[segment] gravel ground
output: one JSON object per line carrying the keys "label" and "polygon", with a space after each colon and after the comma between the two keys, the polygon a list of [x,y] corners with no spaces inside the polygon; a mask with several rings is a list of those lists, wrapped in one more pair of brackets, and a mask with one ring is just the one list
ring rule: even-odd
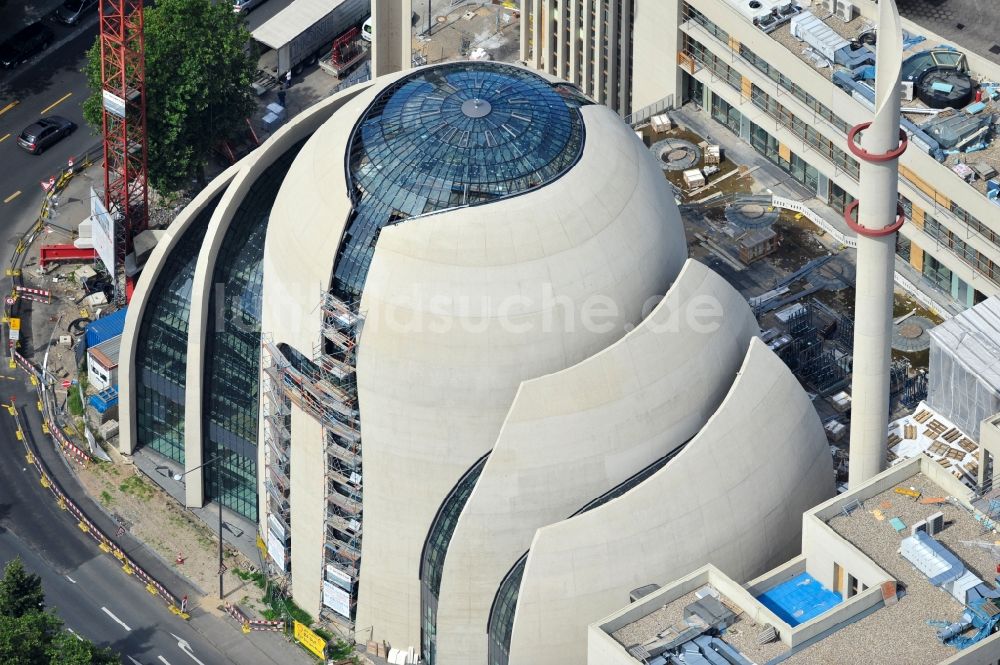
{"label": "gravel ground", "polygon": [[683,608],[698,599],[694,592],[690,592],[654,611],[642,618],[612,633],[614,639],[627,648],[632,645],[645,643],[669,627],[683,621]]}
{"label": "gravel ground", "polygon": [[[934,664],[957,654],[956,649],[940,644],[927,620],[953,621],[959,618],[963,607],[945,592],[930,585],[925,577],[898,554],[899,543],[910,531],[897,535],[887,521],[897,516],[909,525],[940,509],[945,515],[945,529],[936,537],[962,560],[969,569],[988,582],[992,582],[995,563],[989,551],[961,544],[962,540],[991,541],[997,536],[990,534],[982,535],[980,526],[963,507],[949,503],[936,506],[922,505],[890,489],[865,502],[864,511],[854,511],[850,517],[837,516],[830,520],[829,526],[868,555],[873,561],[905,586],[906,594],[895,606],[881,609],[788,659],[785,663],[807,665],[836,665],[853,662],[904,663],[909,665]],[[925,497],[942,496],[941,489],[921,473],[896,486],[918,489]],[[871,512],[884,502],[892,503],[892,508],[883,511],[886,521],[877,521]]]}
{"label": "gravel ground", "polygon": [[[697,599],[695,592],[691,592],[613,633],[612,637],[625,647],[643,643],[655,637],[670,626],[683,621],[683,609]],[[756,642],[756,636],[763,627],[739,614],[735,623],[725,632],[723,639],[737,650],[760,663],[764,663],[786,651],[787,647],[780,640],[760,647]],[[731,609],[735,606],[727,601]]]}

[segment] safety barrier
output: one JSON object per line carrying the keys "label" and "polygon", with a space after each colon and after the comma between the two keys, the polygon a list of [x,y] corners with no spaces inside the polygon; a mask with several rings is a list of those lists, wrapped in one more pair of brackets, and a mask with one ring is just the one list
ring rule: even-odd
{"label": "safety barrier", "polygon": [[[82,465],[91,460],[91,455],[86,451],[75,445],[51,415],[50,409],[45,408],[43,412],[43,419],[44,429],[62,448],[65,453],[75,461]],[[41,371],[15,350],[11,350],[12,357],[16,365],[28,374],[36,388],[39,402],[48,408],[40,382],[42,375]]]}
{"label": "safety barrier", "polygon": [[[41,485],[51,492],[60,508],[70,513],[77,521],[78,528],[92,537],[102,551],[111,554],[121,563],[123,572],[140,580],[150,594],[160,597],[167,605],[170,611],[184,619],[190,618],[175,595],[127,555],[110,536],[105,533],[67,496],[35,452],[23,427],[18,409],[12,404],[9,412],[15,419],[17,438],[23,443],[27,462],[37,470]],[[22,283],[21,269],[26,250],[44,230],[57,196],[65,187],[74,174],[95,162],[102,154],[101,148],[93,148],[86,153],[78,163],[63,170],[47,192],[35,224],[23,234],[12,254],[8,274],[11,278],[11,293],[20,292],[41,295],[43,290],[25,288]],[[81,464],[90,459],[89,453],[74,445],[46,408],[43,412],[43,428],[73,457]],[[36,388],[40,405],[48,407],[42,388],[43,373],[11,345],[10,350],[12,366],[17,366],[27,373]],[[4,303],[3,316],[9,317],[14,306]]]}
{"label": "safety barrier", "polygon": [[785,209],[799,213],[832,237],[840,244],[846,247],[856,248],[857,244],[856,238],[850,237],[840,231],[834,227],[822,217],[800,202],[782,198],[783,197],[772,196],[772,205]]}
{"label": "safety barrier", "polygon": [[286,622],[282,620],[272,621],[251,619],[237,606],[227,601],[224,603],[225,611],[235,620],[240,624],[243,632],[248,633],[252,631],[261,631],[282,632],[286,632]]}
{"label": "safety barrier", "polygon": [[177,597],[139,565],[120,548],[116,542],[88,518],[86,514],[66,495],[39,457],[32,449],[27,435],[22,425],[21,417],[17,409],[11,409],[11,413],[15,419],[18,439],[22,441],[25,449],[26,461],[35,468],[39,475],[41,485],[51,492],[60,508],[70,513],[77,522],[78,528],[92,537],[102,551],[111,554],[121,563],[123,572],[140,580],[150,594],[160,597],[168,606],[171,611],[185,619],[189,618],[188,614],[180,609]]}

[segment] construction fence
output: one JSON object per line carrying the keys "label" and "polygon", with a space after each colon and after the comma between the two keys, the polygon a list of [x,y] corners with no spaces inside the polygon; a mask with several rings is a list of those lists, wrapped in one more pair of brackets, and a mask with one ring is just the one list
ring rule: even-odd
{"label": "construction fence", "polygon": [[79,529],[91,536],[103,552],[111,554],[122,564],[122,571],[127,575],[136,577],[142,583],[150,594],[160,597],[167,605],[170,611],[184,619],[190,618],[188,614],[183,611],[176,596],[125,553],[114,540],[88,518],[81,508],[68,497],[33,449],[29,432],[22,427],[23,409],[12,404],[8,408],[10,413],[15,419],[17,439],[21,441],[25,450],[25,460],[38,472],[40,484],[51,492],[59,507],[73,516]]}

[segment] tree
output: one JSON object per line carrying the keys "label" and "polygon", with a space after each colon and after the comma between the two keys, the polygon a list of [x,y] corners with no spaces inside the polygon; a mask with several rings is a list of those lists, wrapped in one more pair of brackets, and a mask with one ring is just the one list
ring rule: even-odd
{"label": "tree", "polygon": [[[247,46],[251,38],[241,16],[233,12],[230,3],[207,0],[158,0],[155,6],[144,9],[145,66],[149,179],[154,188],[165,193],[185,188],[193,176],[204,181],[204,168],[213,149],[223,140],[236,136],[256,106],[251,84],[256,70],[256,62]],[[102,89],[100,63],[100,41],[88,51],[87,76],[92,95],[84,102],[84,117],[92,127],[101,128]]]}
{"label": "tree", "polygon": [[44,609],[44,595],[40,577],[26,571],[19,557],[9,562],[5,568],[4,575],[0,582],[0,615],[16,618]]}
{"label": "tree", "polygon": [[[0,663],[7,665],[117,665],[120,661],[113,651],[95,645],[63,630],[63,623],[57,616],[44,610],[44,597],[40,579],[37,575],[27,574],[19,557],[6,565],[3,578],[0,582]],[[25,594],[22,599],[17,593]]]}

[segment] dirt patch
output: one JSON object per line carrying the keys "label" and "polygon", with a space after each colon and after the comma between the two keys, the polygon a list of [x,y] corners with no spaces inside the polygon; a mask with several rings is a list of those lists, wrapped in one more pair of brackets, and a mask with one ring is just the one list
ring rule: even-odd
{"label": "dirt patch", "polygon": [[[752,179],[746,167],[741,167],[724,156],[719,165],[719,171],[706,176],[707,186],[690,192],[685,192],[682,171],[664,171],[665,177],[681,195],[685,203],[705,200],[733,194],[751,194]],[[705,141],[703,137],[685,128],[676,128],[663,132],[655,132],[649,124],[639,130],[645,145],[650,146],[657,142],[673,138],[691,142],[697,146]],[[699,160],[691,168],[703,169],[706,165],[704,152]]]}
{"label": "dirt patch", "polygon": [[[189,598],[189,607],[199,606],[206,611],[218,612],[220,604],[216,596],[218,583],[218,540],[214,532],[177,504],[175,500],[129,464],[122,462],[101,463],[93,462],[77,471],[77,475],[85,490],[111,514],[124,520],[131,535],[146,544],[181,575],[206,594],[200,598]],[[239,603],[245,611],[260,614],[263,592],[252,583],[240,578],[234,571],[249,568],[249,563],[244,556],[227,547],[224,559],[227,571],[224,577],[226,600]],[[176,563],[179,555],[183,557],[183,563]]]}

